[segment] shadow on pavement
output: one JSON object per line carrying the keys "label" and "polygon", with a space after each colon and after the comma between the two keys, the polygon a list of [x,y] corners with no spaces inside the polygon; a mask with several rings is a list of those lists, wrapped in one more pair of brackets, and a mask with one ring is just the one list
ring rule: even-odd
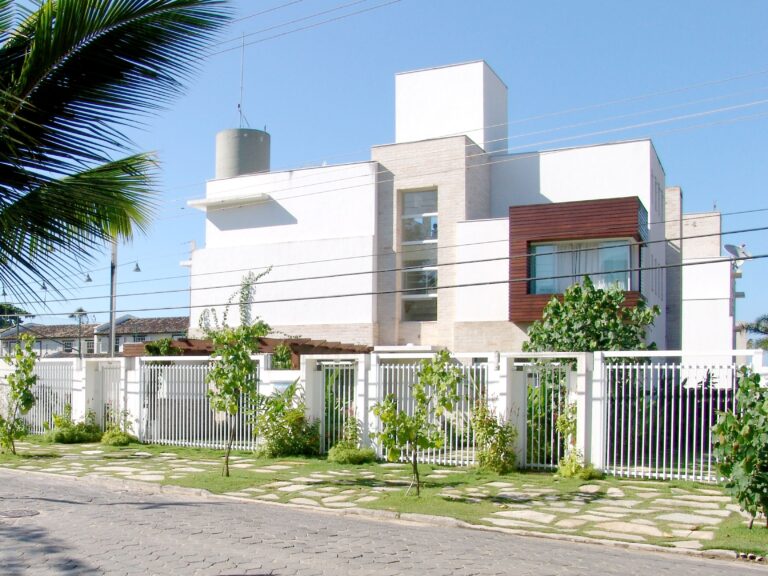
{"label": "shadow on pavement", "polygon": [[19,576],[27,574],[31,571],[43,569],[48,573],[55,574],[74,574],[87,576],[101,574],[101,571],[69,555],[70,549],[65,542],[50,536],[47,531],[35,526],[25,526],[18,523],[10,523],[0,522],[0,569],[5,576]]}

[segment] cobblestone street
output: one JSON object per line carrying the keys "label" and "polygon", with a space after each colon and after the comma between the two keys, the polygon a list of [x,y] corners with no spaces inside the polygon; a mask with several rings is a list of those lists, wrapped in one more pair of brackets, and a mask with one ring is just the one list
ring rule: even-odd
{"label": "cobblestone street", "polygon": [[458,575],[483,574],[555,575],[604,574],[637,575],[766,574],[765,567],[732,561],[706,560],[682,556],[508,535],[493,532],[375,520],[317,510],[303,510],[264,503],[245,503],[222,499],[168,494],[157,495],[113,489],[94,480],[83,481],[0,471],[0,564],[4,575],[41,574],[215,574],[219,575],[270,574],[277,576],[298,575],[393,574]]}

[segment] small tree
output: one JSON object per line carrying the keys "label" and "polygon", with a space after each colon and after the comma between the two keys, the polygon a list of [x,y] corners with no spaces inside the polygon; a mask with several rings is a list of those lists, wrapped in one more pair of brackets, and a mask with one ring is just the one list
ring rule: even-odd
{"label": "small tree", "polygon": [[554,296],[544,308],[541,320],[534,322],[527,331],[529,339],[523,346],[524,351],[592,352],[602,350],[632,350],[655,349],[655,344],[645,345],[646,329],[652,325],[659,312],[658,306],[648,307],[642,299],[635,307],[624,307],[624,292],[618,285],[604,289],[596,287],[587,275],[581,284],[575,284],[566,289],[561,299]]}
{"label": "small tree", "polygon": [[[531,352],[591,352],[603,350],[630,350],[655,349],[655,343],[647,345],[645,341],[647,328],[652,325],[659,312],[658,306],[648,307],[641,299],[635,307],[624,306],[625,292],[617,285],[604,289],[596,287],[589,277],[585,276],[582,283],[569,286],[560,299],[554,295],[544,308],[541,320],[534,322],[528,330],[529,340],[523,344],[523,350]],[[560,469],[570,475],[582,472],[583,458],[575,447],[575,411],[563,402],[558,406],[553,406],[547,391],[550,387],[560,388],[559,398],[565,398],[565,370],[554,369],[542,372],[541,386],[529,389],[528,405],[529,449],[536,450],[547,456],[551,446],[545,442],[543,446],[537,444],[539,437],[531,432],[537,422],[559,421],[558,431],[566,442],[565,454],[560,463]],[[568,432],[572,426],[573,432]]]}
{"label": "small tree", "polygon": [[20,342],[15,345],[13,352],[6,356],[5,360],[14,370],[7,377],[8,391],[4,414],[0,414],[0,447],[5,451],[9,450],[12,454],[16,455],[15,440],[24,436],[27,430],[22,417],[36,404],[32,389],[38,377],[34,373],[34,368],[37,356],[34,350],[35,338],[27,334],[21,334]]}
{"label": "small tree", "polygon": [[412,482],[410,487],[416,486],[416,495],[420,496],[420,480],[417,463],[418,452],[423,449],[438,448],[442,445],[442,434],[434,419],[439,418],[447,411],[452,410],[454,405],[459,399],[457,390],[462,378],[461,369],[452,362],[449,351],[440,351],[432,360],[422,360],[418,373],[417,381],[412,385],[413,409],[409,414],[405,406],[399,406],[397,396],[391,393],[381,403],[374,406],[373,412],[381,420],[383,431],[372,436],[380,441],[389,461],[398,461],[404,452],[412,467]]}
{"label": "small tree", "polygon": [[258,393],[258,381],[255,376],[254,365],[251,355],[258,350],[259,338],[264,336],[269,332],[269,328],[263,321],[255,324],[239,326],[235,328],[225,327],[211,333],[210,335],[214,348],[212,366],[207,376],[209,400],[213,409],[226,415],[227,427],[227,441],[222,474],[229,477],[229,458],[234,438],[234,416],[239,412],[241,399],[250,399]]}
{"label": "small tree", "polygon": [[[212,365],[206,379],[208,386],[208,396],[213,410],[224,413],[227,424],[227,438],[222,475],[229,477],[229,458],[234,438],[234,417],[240,410],[241,399],[247,402],[255,401],[258,394],[258,384],[251,355],[258,351],[259,339],[270,333],[270,327],[259,319],[252,318],[250,309],[256,282],[270,270],[257,275],[250,273],[243,278],[239,291],[229,299],[220,326],[214,310],[209,313],[207,309],[201,317],[201,326],[213,343]],[[232,328],[227,325],[227,319],[230,303],[239,294],[240,326]],[[209,323],[213,316],[214,328]]]}
{"label": "small tree", "polygon": [[743,366],[736,396],[736,412],[721,412],[713,428],[714,440],[714,449],[718,471],[726,480],[726,487],[739,503],[740,507],[751,515],[749,526],[751,530],[755,518],[760,511],[766,518],[766,528],[768,528],[768,387],[760,386],[760,376]]}

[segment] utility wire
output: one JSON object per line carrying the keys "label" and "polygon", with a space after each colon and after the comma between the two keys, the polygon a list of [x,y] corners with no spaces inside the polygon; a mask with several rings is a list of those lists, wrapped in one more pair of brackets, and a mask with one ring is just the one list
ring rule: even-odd
{"label": "utility wire", "polygon": [[[250,305],[322,300],[357,297],[397,294],[418,294],[423,293],[424,288],[413,288],[411,289],[402,289],[380,290],[323,295],[315,295],[264,300],[252,300],[243,303]],[[768,258],[768,253],[741,258],[729,258],[725,257],[714,259],[672,264],[636,267],[593,273],[586,276],[597,276],[627,272],[637,272],[713,264],[717,263],[756,260]],[[497,285],[552,279],[571,278],[579,275],[569,274],[520,278],[505,280],[476,282],[446,285],[434,287],[436,291],[451,289]],[[150,312],[222,307],[231,305],[232,301],[220,303],[210,304],[155,307],[129,308],[114,311],[118,314],[123,314],[133,312]],[[33,315],[40,317],[54,316],[61,316],[65,313],[42,313]],[[0,314],[0,317],[15,317],[19,314]],[[94,314],[106,314],[108,310],[90,312]]]}
{"label": "utility wire", "polygon": [[[276,264],[260,267],[249,267],[219,270],[210,272],[187,273],[178,275],[122,281],[120,285],[135,284],[140,284],[157,281],[192,278],[214,275],[262,270],[269,268],[279,268],[336,262],[375,257],[391,256],[393,251],[370,253],[362,255],[337,257]],[[474,246],[478,246],[510,242],[508,237],[496,240],[491,240],[443,245],[431,244],[420,250],[413,250],[414,253]],[[768,207],[763,208],[719,213],[696,215],[697,220],[706,218],[740,214],[768,212]],[[762,228],[751,228],[747,229],[714,233],[710,235],[729,235],[743,232],[745,233],[762,230]],[[663,241],[684,240],[701,237],[700,234],[695,236],[683,236],[679,238],[668,238]],[[109,284],[94,284],[83,288],[91,289],[109,286]],[[686,217],[681,219],[671,219],[657,222],[657,224],[672,222],[685,221]],[[647,241],[645,244],[662,241],[662,240]],[[519,257],[530,256],[534,254],[527,254]]]}
{"label": "utility wire", "polygon": [[[532,252],[521,254],[444,263],[437,263],[424,266],[406,266],[372,270],[346,272],[323,275],[265,280],[259,281],[258,286],[295,282],[321,280],[355,276],[364,276],[376,274],[429,270],[435,268],[468,265],[506,260],[527,259],[533,257],[556,254],[560,255],[594,251],[614,249],[618,247],[646,246],[650,244],[664,243],[675,240],[680,241],[768,230],[768,226],[755,228],[662,239],[649,241],[628,241],[624,244],[611,246],[599,246],[562,250],[555,253],[539,254]],[[216,290],[226,288],[238,288],[240,283],[200,287],[151,291],[117,294],[118,297],[154,296],[164,294],[187,293],[206,290]],[[23,306],[69,302],[69,298],[44,301],[24,301],[17,303]],[[105,296],[77,297],[78,301],[103,299]],[[537,279],[552,279],[552,277],[537,277]],[[604,273],[622,272],[621,269]],[[256,270],[267,270],[271,267],[260,268]],[[227,273],[219,270],[218,275]],[[591,272],[587,275],[596,274],[604,274]]]}

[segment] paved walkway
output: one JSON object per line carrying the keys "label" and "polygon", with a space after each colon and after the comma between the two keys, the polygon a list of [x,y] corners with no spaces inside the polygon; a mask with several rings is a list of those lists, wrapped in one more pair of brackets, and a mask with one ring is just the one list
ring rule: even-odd
{"label": "paved walkway", "polygon": [[[718,486],[677,488],[664,482],[636,481],[595,481],[570,492],[525,483],[525,476],[517,476],[514,482],[496,481],[477,487],[458,488],[446,481],[441,493],[445,499],[459,502],[492,504],[487,513],[474,521],[482,524],[531,532],[556,533],[603,540],[653,544],[695,550],[701,549],[713,538],[718,525],[732,515],[740,514],[738,506]],[[286,461],[266,466],[251,457],[232,456],[233,471],[244,470],[264,480],[227,495],[249,499],[287,503],[318,508],[347,509],[374,507],[384,493],[404,491],[410,482],[409,467],[404,464],[382,464],[374,468],[328,470],[323,472],[304,472],[305,461]],[[57,450],[63,457],[35,459],[33,464],[15,461],[3,465],[24,470],[34,470],[70,476],[102,477],[106,476],[150,482],[176,483],[191,474],[220,467],[221,461],[183,458],[173,452],[151,453],[131,448],[118,454],[109,452],[97,444],[89,446],[39,445],[20,443],[20,450]],[[465,468],[436,468],[427,476],[427,480],[440,482],[467,473]],[[282,478],[277,481],[268,481],[277,474]]]}
{"label": "paved walkway", "polygon": [[5,576],[67,574],[90,575],[188,574],[192,575],[355,576],[417,574],[421,576],[518,575],[554,576],[567,575],[671,575],[680,576],[766,574],[765,568],[745,562],[694,559],[690,557],[524,537],[484,531],[367,519],[319,510],[277,506],[267,503],[249,505],[232,500],[171,495],[151,495],[107,488],[102,481],[25,474],[0,469],[0,567]]}

